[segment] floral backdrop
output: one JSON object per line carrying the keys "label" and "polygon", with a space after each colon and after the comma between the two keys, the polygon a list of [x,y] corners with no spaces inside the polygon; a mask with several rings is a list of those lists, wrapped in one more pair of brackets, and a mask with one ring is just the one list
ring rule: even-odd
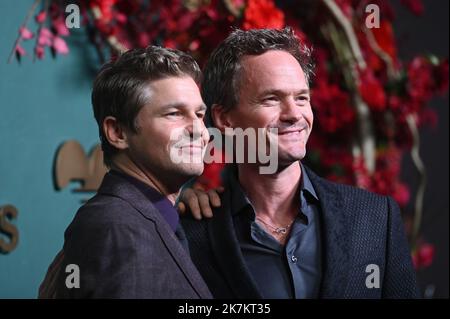
{"label": "floral backdrop", "polygon": [[[435,249],[420,234],[423,200],[426,183],[426,170],[420,156],[419,131],[423,126],[437,126],[438,119],[434,111],[427,104],[433,96],[446,93],[448,88],[448,59],[431,55],[418,55],[407,62],[399,59],[393,25],[395,13],[388,0],[170,0],[79,0],[70,2],[79,5],[81,26],[89,35],[90,43],[85,44],[95,46],[100,63],[129,48],[155,44],[187,51],[202,65],[216,45],[223,40],[234,27],[245,29],[291,27],[302,41],[313,47],[316,66],[312,87],[312,103],[316,118],[316,125],[309,142],[308,165],[328,179],[354,185],[382,194],[392,196],[403,208],[415,266],[419,269],[431,265]],[[65,40],[72,35],[66,24],[68,1],[36,0],[26,14],[10,56],[9,60],[26,58],[43,59],[49,54],[53,56],[69,54],[70,50]],[[409,186],[400,179],[402,157],[411,156],[420,181],[417,193],[411,194]],[[219,186],[221,165],[211,163],[197,183],[205,188]],[[369,4],[375,4],[380,12],[379,25],[370,29],[367,24],[370,13],[365,11]],[[420,0],[400,0],[413,15],[421,15],[425,8]],[[414,211],[406,211],[406,203],[414,201]]]}

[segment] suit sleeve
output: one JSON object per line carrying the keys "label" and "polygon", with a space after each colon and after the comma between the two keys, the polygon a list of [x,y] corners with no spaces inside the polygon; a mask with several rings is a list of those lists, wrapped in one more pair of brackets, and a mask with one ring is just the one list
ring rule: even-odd
{"label": "suit sleeve", "polygon": [[[115,224],[102,227],[75,229],[66,237],[64,248],[64,261],[59,275],[57,287],[57,298],[137,298],[140,271],[137,266],[137,246],[135,242],[139,242],[139,232],[129,225]],[[65,267],[70,264],[76,264],[79,268],[80,288],[67,288],[66,281],[70,273],[65,273]]]}
{"label": "suit sleeve", "polygon": [[388,208],[388,234],[386,255],[386,263],[383,287],[383,298],[393,298],[410,299],[419,297],[419,292],[416,280],[416,274],[413,266],[409,247],[405,233],[403,224],[399,208],[396,202],[391,198],[387,196]]}

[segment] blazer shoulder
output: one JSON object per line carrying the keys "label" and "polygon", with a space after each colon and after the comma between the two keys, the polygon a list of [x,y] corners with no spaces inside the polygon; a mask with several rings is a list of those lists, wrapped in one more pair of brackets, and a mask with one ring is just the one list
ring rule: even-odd
{"label": "blazer shoulder", "polygon": [[[207,228],[208,218],[205,218],[205,217],[200,220],[195,219],[191,216],[181,216],[180,221],[181,224],[187,236],[190,237],[197,235],[202,235],[206,234],[207,230]],[[214,218],[214,216],[210,218]]]}
{"label": "blazer shoulder", "polygon": [[[336,193],[344,198],[350,198],[353,200],[358,199],[362,200],[366,200],[386,203],[388,199],[388,196],[378,194],[356,186],[340,183],[335,182],[327,180],[314,174],[313,178],[309,177],[315,182],[313,182],[314,186],[319,187],[326,192],[332,192]],[[311,172],[308,171],[309,176],[311,176]]]}
{"label": "blazer shoulder", "polygon": [[71,224],[68,229],[79,228],[91,228],[124,225],[132,225],[138,228],[143,227],[141,223],[145,220],[150,221],[142,216],[132,204],[120,197],[101,194],[97,194],[82,206],[78,210]]}

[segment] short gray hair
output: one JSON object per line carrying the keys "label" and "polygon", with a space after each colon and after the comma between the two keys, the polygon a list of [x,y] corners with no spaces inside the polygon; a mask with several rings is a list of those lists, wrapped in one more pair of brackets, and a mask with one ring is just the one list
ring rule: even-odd
{"label": "short gray hair", "polygon": [[311,49],[301,43],[291,28],[285,28],[281,30],[271,29],[257,29],[245,31],[238,29],[234,30],[213,52],[208,60],[204,70],[204,77],[202,83],[202,96],[208,108],[208,113],[207,118],[212,124],[210,115],[211,107],[215,104],[222,105],[226,111],[237,105],[239,94],[239,71],[241,67],[241,58],[246,55],[260,55],[271,50],[281,50],[290,53],[299,63],[305,75],[307,82],[309,83],[313,74],[314,67],[311,56]]}

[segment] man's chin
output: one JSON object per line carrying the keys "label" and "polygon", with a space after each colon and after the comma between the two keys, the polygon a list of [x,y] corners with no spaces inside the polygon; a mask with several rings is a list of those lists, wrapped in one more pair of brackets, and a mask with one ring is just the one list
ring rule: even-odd
{"label": "man's chin", "polygon": [[204,167],[203,163],[187,163],[189,164],[184,164],[179,166],[178,171],[182,174],[189,178],[197,176],[199,176],[203,173]]}
{"label": "man's chin", "polygon": [[306,153],[304,152],[298,153],[298,152],[294,154],[290,153],[291,154],[279,154],[278,160],[279,162],[279,166],[282,167],[286,167],[291,165],[301,160],[305,157]]}

